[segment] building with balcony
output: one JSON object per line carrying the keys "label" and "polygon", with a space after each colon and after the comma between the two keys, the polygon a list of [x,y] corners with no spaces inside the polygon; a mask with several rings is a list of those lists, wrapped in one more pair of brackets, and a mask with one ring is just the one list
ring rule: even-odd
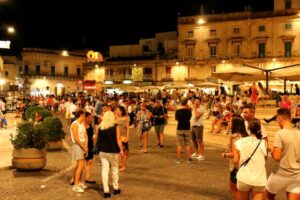
{"label": "building with balcony", "polygon": [[20,75],[23,80],[23,90],[25,94],[38,95],[46,95],[51,94],[62,95],[66,93],[76,93],[82,91],[83,69],[83,63],[86,63],[86,53],[83,51],[61,51],[44,49],[30,48],[24,48],[22,52],[23,63]]}
{"label": "building with balcony", "polygon": [[233,13],[178,17],[178,59],[182,66],[186,66],[189,72],[189,77],[193,75],[202,79],[207,79],[211,77],[213,73],[221,72],[225,70],[234,72],[238,69],[246,72],[249,68],[242,66],[246,64],[264,69],[269,69],[296,64],[300,64],[300,0],[274,0],[274,7],[273,11],[259,12],[252,12],[248,11]]}
{"label": "building with balcony", "polygon": [[20,75],[20,71],[22,68],[22,61],[20,57],[16,56],[3,56],[3,70],[1,74],[1,83],[3,83],[2,86],[3,91],[15,91],[13,92],[19,91],[19,85],[21,84],[21,80],[19,76]]}

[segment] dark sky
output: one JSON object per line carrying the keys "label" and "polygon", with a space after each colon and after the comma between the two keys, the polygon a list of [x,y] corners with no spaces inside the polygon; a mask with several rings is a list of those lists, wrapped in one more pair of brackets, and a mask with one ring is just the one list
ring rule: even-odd
{"label": "dark sky", "polygon": [[200,5],[203,4],[206,13],[211,13],[213,9],[215,13],[234,11],[242,11],[245,5],[251,4],[254,10],[271,10],[273,6],[273,0],[167,0],[110,0],[108,1],[102,0],[5,0],[0,0],[0,22],[2,26],[5,24],[15,24],[17,34],[13,39],[13,44],[17,47],[34,47],[59,49],[63,48],[70,49],[94,49],[100,51],[106,51],[109,45],[136,43],[141,38],[153,37],[155,32],[176,31],[177,27],[177,18],[179,14],[182,16],[199,14],[200,10]]}

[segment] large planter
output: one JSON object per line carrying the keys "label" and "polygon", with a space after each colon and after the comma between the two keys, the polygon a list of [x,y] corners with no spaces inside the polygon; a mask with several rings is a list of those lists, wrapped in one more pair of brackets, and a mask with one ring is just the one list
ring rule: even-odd
{"label": "large planter", "polygon": [[63,144],[62,140],[58,141],[48,141],[47,150],[58,150],[62,149],[63,145]]}
{"label": "large planter", "polygon": [[14,149],[13,152],[12,166],[17,169],[22,170],[28,171],[33,170],[38,170],[44,168],[46,164],[46,151],[45,149],[41,149],[30,148],[26,149]]}

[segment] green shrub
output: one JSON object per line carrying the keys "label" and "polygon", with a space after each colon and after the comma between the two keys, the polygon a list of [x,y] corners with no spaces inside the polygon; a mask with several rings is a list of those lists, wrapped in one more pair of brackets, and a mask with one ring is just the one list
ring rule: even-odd
{"label": "green shrub", "polygon": [[39,106],[37,106],[31,105],[33,106],[29,106],[26,110],[26,111],[25,115],[27,120],[29,121],[31,118],[34,122],[35,113],[38,112],[42,115],[43,119],[47,118],[48,117],[52,117],[52,113],[44,108]]}
{"label": "green shrub", "polygon": [[15,136],[11,135],[11,142],[15,149],[28,148],[34,148],[41,149],[45,148],[47,142],[45,134],[47,130],[42,126],[39,124],[34,125],[33,123],[29,122],[23,122],[25,123],[18,124],[17,134]]}
{"label": "green shrub", "polygon": [[60,119],[55,117],[47,117],[39,124],[42,126],[46,129],[46,136],[48,141],[59,141],[65,138],[66,133],[64,132],[62,123]]}

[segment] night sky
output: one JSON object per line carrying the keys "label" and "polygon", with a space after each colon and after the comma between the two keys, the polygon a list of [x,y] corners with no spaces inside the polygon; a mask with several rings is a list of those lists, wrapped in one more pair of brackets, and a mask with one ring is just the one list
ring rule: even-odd
{"label": "night sky", "polygon": [[[32,47],[56,49],[92,49],[104,52],[107,50],[109,45],[137,43],[140,38],[153,37],[155,32],[173,31],[177,31],[177,16],[181,16],[196,15],[200,13],[200,4],[204,5],[205,13],[219,13],[233,11],[242,11],[245,5],[252,4],[252,10],[258,11],[263,10],[272,10],[273,6],[273,0],[171,0],[111,0],[107,1],[103,0],[84,0],[86,1],[75,0],[0,0],[0,22],[2,27],[7,24],[13,24],[16,28],[17,34],[12,39],[14,49],[19,49],[23,47]],[[1,31],[1,39],[9,37]]]}

